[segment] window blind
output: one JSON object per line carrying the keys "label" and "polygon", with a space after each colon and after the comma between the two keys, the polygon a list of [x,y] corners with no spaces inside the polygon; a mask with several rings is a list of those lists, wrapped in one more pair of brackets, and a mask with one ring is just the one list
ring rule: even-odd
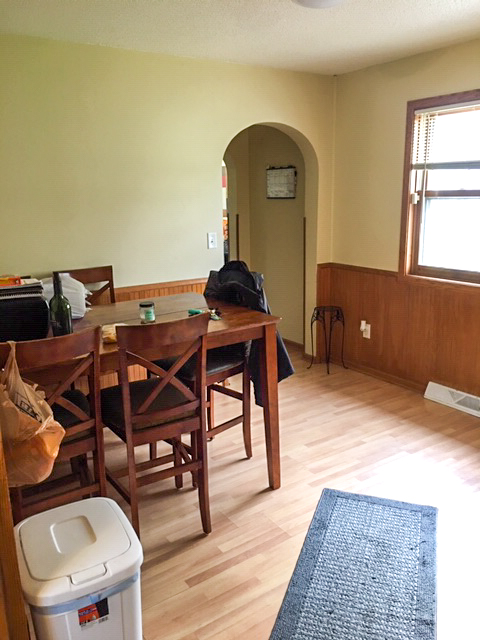
{"label": "window blind", "polygon": [[413,138],[412,143],[412,169],[416,170],[433,169],[459,169],[480,168],[480,104],[472,104],[446,108],[441,110],[437,109],[430,111],[419,111],[415,113]]}

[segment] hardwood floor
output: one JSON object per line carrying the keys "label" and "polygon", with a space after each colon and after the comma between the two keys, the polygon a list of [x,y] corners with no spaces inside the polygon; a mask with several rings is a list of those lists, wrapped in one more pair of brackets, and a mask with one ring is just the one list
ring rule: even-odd
{"label": "hardwood floor", "polygon": [[[144,492],[140,505],[141,533],[145,556],[142,574],[144,640],[267,640],[323,487],[328,487],[439,507],[438,564],[438,640],[473,640],[478,634],[477,618],[480,570],[478,536],[480,529],[480,421],[474,417],[426,400],[418,393],[334,365],[328,377],[321,363],[307,370],[307,363],[292,351],[297,373],[279,385],[282,464],[282,487],[274,492],[268,489],[262,413],[256,406],[253,411],[253,459],[245,459],[240,426],[225,432],[209,443],[211,509],[213,533],[203,536],[196,494],[189,486],[177,492],[171,479],[151,486]],[[121,456],[122,445],[109,440],[106,456]],[[226,412],[225,402],[218,402],[219,411]]]}

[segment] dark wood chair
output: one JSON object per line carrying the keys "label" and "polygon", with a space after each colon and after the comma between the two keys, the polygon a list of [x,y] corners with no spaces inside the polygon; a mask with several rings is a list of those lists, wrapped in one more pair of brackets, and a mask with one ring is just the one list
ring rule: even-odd
{"label": "dark wood chair", "polygon": [[[251,405],[250,378],[245,350],[246,345],[242,343],[218,348],[207,352],[207,436],[211,438],[220,433],[238,424],[242,424],[245,451],[247,459],[252,457],[251,430]],[[222,423],[215,425],[214,412],[214,391],[238,400],[242,402],[242,410],[240,414]],[[238,392],[225,384],[228,379],[238,374],[242,374],[242,391]]]}
{"label": "dark wood chair", "polygon": [[[242,424],[245,451],[247,459],[252,457],[251,431],[251,406],[250,379],[245,351],[245,345],[241,343],[209,350],[207,354],[206,384],[207,388],[207,438],[212,439],[216,435],[238,424]],[[214,402],[215,392],[239,400],[242,404],[241,413],[234,417],[219,424],[215,424],[214,409]],[[194,360],[184,366],[179,373],[180,379],[185,380],[192,387],[194,383]],[[242,391],[237,391],[228,385],[228,379],[238,374],[242,374]]]}
{"label": "dark wood chair", "polygon": [[[93,305],[102,303],[101,297],[104,292],[109,291],[110,303],[115,303],[115,293],[113,275],[113,267],[110,265],[105,266],[65,270],[62,270],[61,273],[67,273],[73,278],[83,283],[91,293],[87,298],[88,302]],[[91,287],[95,284],[95,288]]]}
{"label": "dark wood chair", "polygon": [[[200,315],[171,322],[148,325],[117,326],[117,338],[119,357],[119,385],[101,390],[102,420],[127,446],[127,467],[114,471],[107,466],[107,479],[130,505],[133,526],[139,534],[138,488],[169,477],[175,477],[176,488],[182,487],[182,474],[192,472],[196,480],[203,531],[208,534],[211,530],[209,503],[206,446],[205,396],[206,354],[206,336],[208,328],[209,314]],[[138,446],[165,441],[171,448],[171,452],[160,456],[155,455],[145,462],[137,462],[135,452]],[[193,390],[175,376],[192,355],[196,355],[195,382]],[[129,382],[128,367],[133,364],[142,366],[150,376],[146,379]],[[157,357],[176,355],[167,367],[161,367],[148,357],[153,348]],[[191,445],[181,442],[184,434],[191,434]],[[128,480],[128,487],[120,480],[126,476]],[[154,471],[160,466],[165,468]]]}
{"label": "dark wood chair", "polygon": [[[210,441],[218,434],[238,424],[242,424],[245,451],[247,459],[252,457],[251,429],[251,396],[250,379],[244,343],[240,343],[208,350],[207,355],[206,375],[207,395],[206,403],[207,415],[207,437]],[[214,402],[215,392],[222,394],[240,401],[242,405],[241,413],[219,424],[215,424]],[[195,381],[195,358],[193,357],[179,370],[178,377],[193,389]],[[228,386],[228,379],[238,374],[242,374],[242,390],[238,391]],[[162,361],[156,361],[160,365],[171,365],[171,360],[167,359]],[[155,445],[151,444],[151,456],[155,456]]]}
{"label": "dark wood chair", "polygon": [[[12,509],[15,523],[32,514],[93,495],[106,496],[106,481],[104,461],[103,427],[101,419],[99,377],[99,348],[101,331],[100,326],[64,336],[16,343],[16,360],[23,379],[28,382],[38,384],[38,388],[45,391],[45,399],[52,408],[54,417],[66,430],[50,478],[41,483],[27,487],[15,488],[11,490]],[[0,366],[4,365],[10,351],[9,343],[0,343]],[[87,454],[93,457],[93,477],[88,467]],[[84,388],[85,393],[79,389],[76,385]]]}

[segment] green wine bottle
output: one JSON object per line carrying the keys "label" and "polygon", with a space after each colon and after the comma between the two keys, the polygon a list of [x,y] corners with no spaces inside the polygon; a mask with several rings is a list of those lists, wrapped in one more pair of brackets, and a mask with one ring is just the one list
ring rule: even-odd
{"label": "green wine bottle", "polygon": [[72,321],[72,313],[71,306],[68,300],[63,294],[63,288],[59,272],[53,272],[53,278],[54,294],[50,301],[50,318],[52,330],[54,336],[60,336],[72,333],[73,332]]}

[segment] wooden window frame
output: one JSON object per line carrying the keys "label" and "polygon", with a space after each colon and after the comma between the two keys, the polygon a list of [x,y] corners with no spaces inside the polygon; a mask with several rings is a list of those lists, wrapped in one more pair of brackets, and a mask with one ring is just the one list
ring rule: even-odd
{"label": "wooden window frame", "polygon": [[[422,201],[413,204],[411,196],[411,171],[413,151],[413,142],[415,115],[417,111],[446,107],[465,103],[480,102],[480,89],[409,101],[407,107],[404,168],[402,202],[401,237],[399,272],[401,277],[416,278],[447,281],[458,284],[471,284],[480,285],[480,273],[476,272],[428,266],[418,264],[418,259],[420,240],[421,214]],[[437,192],[426,191],[425,196],[439,195],[447,197],[480,197],[480,191],[473,190],[447,191]]]}

